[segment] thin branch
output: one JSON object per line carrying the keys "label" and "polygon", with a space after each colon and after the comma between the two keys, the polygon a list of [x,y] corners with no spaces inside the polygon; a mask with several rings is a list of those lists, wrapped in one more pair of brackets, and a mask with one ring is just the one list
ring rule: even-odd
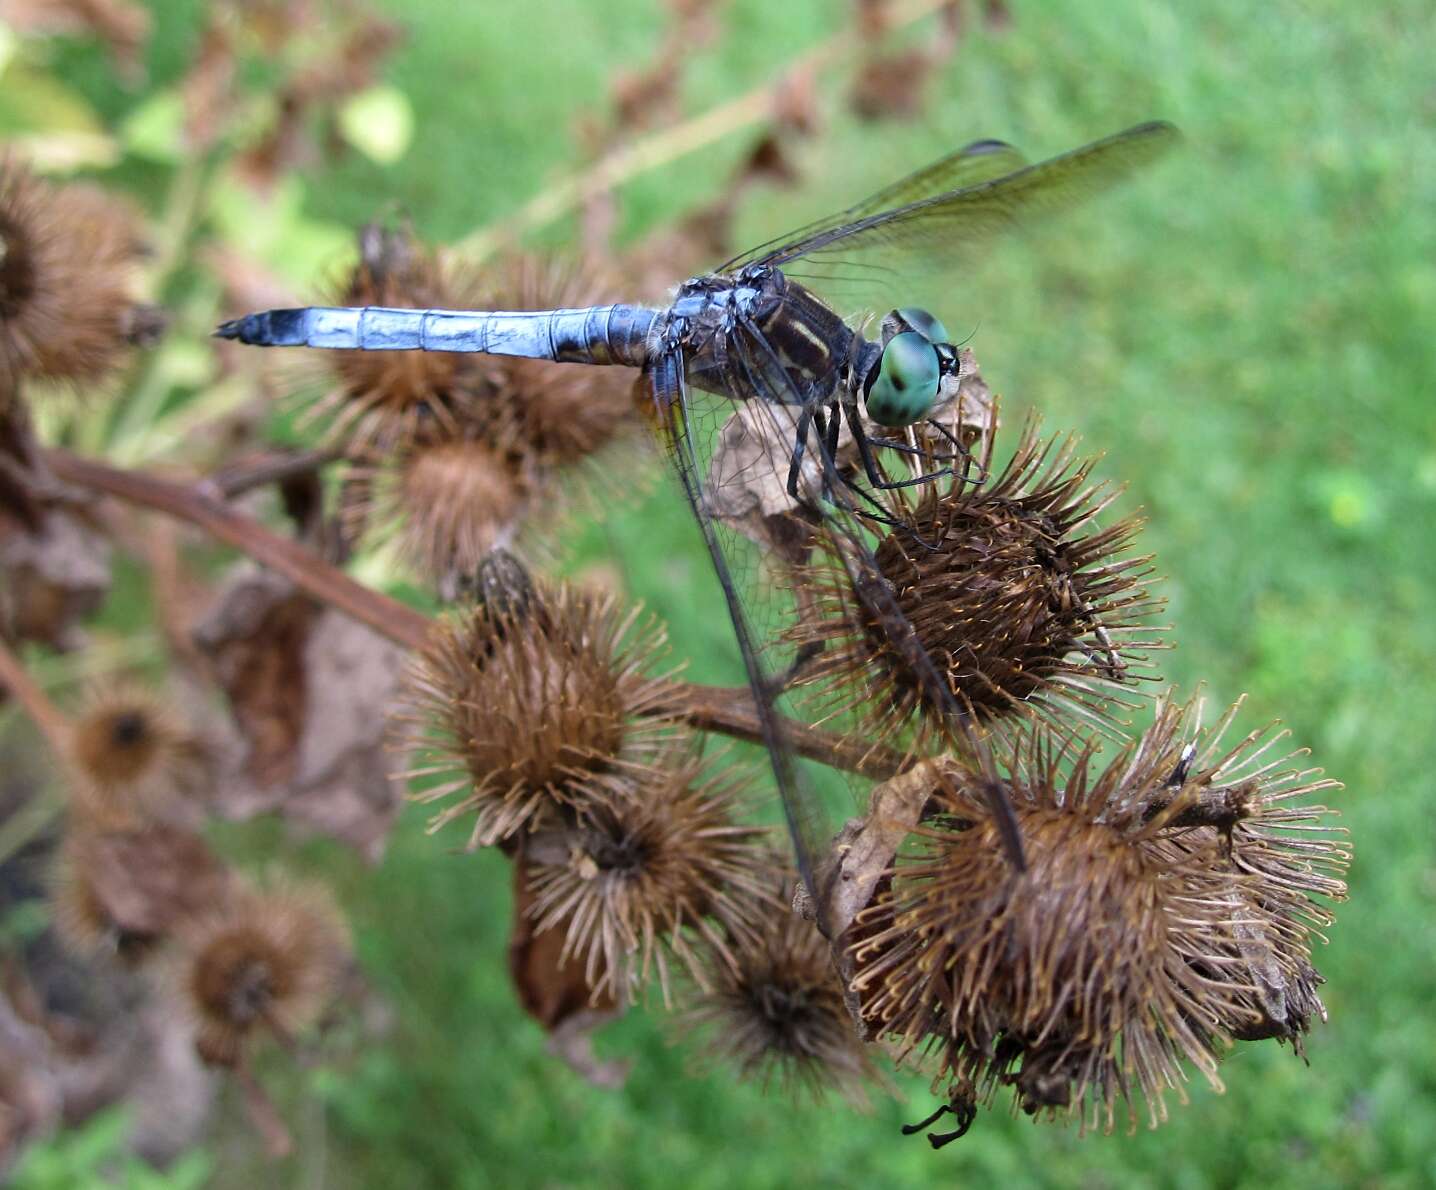
{"label": "thin branch", "polygon": [[216,497],[232,500],[254,489],[309,474],[342,457],[340,450],[330,448],[305,451],[276,451],[251,460],[221,467],[203,480],[200,486]]}
{"label": "thin branch", "polygon": [[163,479],[142,472],[116,468],[60,450],[48,450],[44,454],[55,474],[68,482],[185,520],[285,577],[318,600],[367,625],[386,638],[408,648],[420,649],[427,639],[431,622],[424,615],[359,583],[326,563],[305,546],[272,532],[258,522],[197,487]]}
{"label": "thin branch", "polygon": [[241,1055],[240,1061],[229,1071],[241,1091],[247,1114],[262,1139],[267,1155],[274,1161],[289,1156],[293,1150],[292,1136],[276,1106],[251,1069],[246,1056]]}
{"label": "thin branch", "polygon": [[58,759],[68,755],[71,727],[67,718],[34,680],[6,641],[0,636],[0,684],[9,689],[21,707],[45,737]]}
{"label": "thin branch", "polygon": [[[536,195],[513,215],[492,226],[471,233],[455,245],[455,254],[482,260],[498,248],[581,207],[586,202],[639,175],[696,152],[749,125],[757,123],[773,113],[783,89],[795,74],[805,71],[820,72],[839,59],[864,47],[863,37],[855,29],[844,29],[797,58],[779,80],[766,84],[696,116],[610,152],[584,170],[558,182]],[[889,29],[898,29],[943,9],[952,0],[910,0],[890,14]]]}
{"label": "thin branch", "polygon": [[[348,577],[303,545],[279,535],[210,494],[204,487],[174,482],[137,471],[120,469],[61,450],[48,450],[44,456],[55,474],[64,481],[185,520],[285,577],[315,599],[360,622],[402,647],[418,650],[426,646],[433,622],[421,613]],[[748,690],[671,681],[659,709],[697,728],[755,742],[763,739],[759,717]],[[905,767],[902,754],[830,734],[794,721],[784,721],[783,734],[797,754],[830,766],[882,781]]]}

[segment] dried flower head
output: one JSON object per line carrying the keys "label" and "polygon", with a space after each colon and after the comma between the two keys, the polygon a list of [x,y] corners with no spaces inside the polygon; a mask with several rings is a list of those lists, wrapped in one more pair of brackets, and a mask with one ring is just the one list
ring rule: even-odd
{"label": "dried flower head", "polygon": [[[621,367],[584,367],[516,357],[479,356],[482,385],[480,396],[484,416],[507,413],[515,419],[523,454],[545,470],[574,467],[613,444],[644,433],[633,396],[634,372]],[[489,309],[536,310],[582,306],[613,300],[612,279],[591,265],[518,255],[496,264],[486,287]]]}
{"label": "dried flower head", "polygon": [[[1062,710],[1096,718],[1134,682],[1152,679],[1145,650],[1161,647],[1146,619],[1162,605],[1141,585],[1150,572],[1150,557],[1118,557],[1129,547],[1138,525],[1129,518],[1099,530],[1094,521],[1117,494],[1088,480],[1092,463],[1075,463],[1073,443],[1040,445],[1034,422],[1028,422],[1014,457],[1001,474],[984,483],[958,477],[949,485],[927,484],[911,504],[899,500],[896,525],[877,543],[873,556],[913,631],[958,704],[984,724],[1018,721],[1027,714],[1054,719]],[[794,581],[807,610],[787,635],[801,653],[814,653],[798,678],[828,713],[854,713],[866,730],[883,740],[915,724],[920,744],[942,727],[942,709],[930,705],[928,690],[854,587],[846,567],[833,558],[819,558],[799,568]],[[984,475],[991,463],[991,438],[982,458]]]}
{"label": "dried flower head", "polygon": [[195,792],[207,768],[204,749],[174,709],[150,691],[133,682],[123,681],[93,687],[72,726],[69,755],[75,809],[94,827],[112,829],[128,827],[167,814]]}
{"label": "dried flower head", "polygon": [[51,901],[54,924],[63,942],[82,955],[113,952],[126,963],[141,964],[184,922],[212,911],[228,894],[230,873],[198,834],[164,824],[148,824],[132,831],[96,830],[72,825],[64,837],[53,875]]}
{"label": "dried flower head", "polygon": [[[1290,1042],[1297,1051],[1314,1018],[1327,1019],[1317,989],[1324,981],[1311,962],[1311,945],[1335,919],[1327,903],[1345,899],[1350,850],[1343,833],[1328,823],[1333,810],[1299,800],[1340,785],[1299,762],[1307,753],[1280,748],[1290,733],[1268,727],[1250,732],[1224,751],[1221,744],[1244,700],[1239,698],[1201,741],[1182,744],[1171,804],[1165,815],[1173,826],[1163,844],[1178,853],[1215,850],[1241,878],[1239,902],[1233,907],[1234,936],[1221,962],[1203,968],[1210,974],[1237,972],[1238,1004],[1222,1022],[1223,1031],[1240,1040],[1276,1039]],[[1192,736],[1201,713],[1165,702],[1144,741],[1171,752],[1181,735]]]}
{"label": "dried flower head", "polygon": [[790,898],[777,898],[755,932],[730,939],[729,954],[709,953],[705,968],[707,987],[695,990],[689,1007],[677,1018],[681,1031],[701,1030],[710,1056],[735,1066],[741,1079],[759,1082],[765,1092],[775,1086],[785,1094],[805,1095],[820,1102],[830,1088],[839,1091],[856,1106],[866,1105],[865,1083],[878,1077],[866,1045],[859,1039],[828,944],[814,924],[789,909]]}
{"label": "dried flower head", "polygon": [[460,581],[470,578],[486,555],[510,543],[530,505],[534,478],[516,465],[512,435],[494,427],[484,438],[438,437],[405,445],[378,466],[357,473],[364,482],[363,495],[347,510],[358,524],[371,526],[371,539],[395,538],[402,559],[447,595]]}
{"label": "dried flower head", "polygon": [[[328,373],[328,383],[312,412],[330,419],[329,439],[344,444],[352,454],[380,453],[438,432],[455,433],[468,419],[475,380],[476,356],[444,352],[349,350],[324,352],[322,361]],[[390,229],[372,223],[359,230],[360,263],[333,293],[334,304],[407,308],[482,308],[483,292],[474,273],[443,264],[406,229]]]}
{"label": "dried flower head", "polygon": [[727,937],[749,931],[773,908],[770,897],[772,862],[767,830],[739,822],[750,795],[744,772],[707,777],[701,760],[670,754],[643,772],[630,772],[628,788],[604,804],[589,807],[575,825],[534,837],[529,844],[531,909],[538,933],[561,926],[567,931],[561,961],[581,957],[594,997],[609,993],[622,1004],[656,971],[666,1004],[672,995],[666,953],[671,951],[701,984],[705,977],[701,955],[688,930],[732,964]]}
{"label": "dried flower head", "polygon": [[641,621],[638,607],[622,615],[612,599],[570,588],[540,586],[512,599],[490,598],[442,622],[408,680],[431,763],[411,775],[440,777],[438,784],[415,795],[422,801],[454,800],[432,820],[430,830],[472,814],[471,847],[502,842],[525,830],[558,824],[629,795],[632,785],[648,780],[662,747],[664,684],[647,671],[664,646],[664,635],[652,620]]}
{"label": "dried flower head", "polygon": [[248,888],[235,892],[226,904],[183,930],[174,973],[196,1027],[196,1048],[202,1059],[213,1066],[234,1066],[239,1062],[249,1039],[266,1030],[286,1045],[317,1021],[335,996],[349,960],[348,927],[327,889],[321,884],[277,883],[265,890]]}
{"label": "dried flower head", "polygon": [[162,326],[154,309],[136,304],[132,295],[133,272],[140,253],[138,230],[132,214],[95,186],[79,182],[59,187],[41,181],[13,159],[0,159],[0,380],[11,386],[21,376],[80,384],[98,382],[110,373],[130,345],[151,340]]}
{"label": "dried flower head", "polygon": [[[1263,980],[1276,970],[1300,986],[1309,961],[1310,921],[1328,919],[1308,898],[1340,895],[1346,851],[1323,834],[1321,807],[1289,808],[1282,804],[1324,784],[1257,760],[1253,736],[1214,765],[1215,732],[1197,769],[1182,739],[1187,709],[1166,705],[1153,728],[1098,771],[1091,745],[1035,727],[1011,747],[1008,787],[1023,833],[1029,869],[1018,875],[1007,865],[981,792],[990,774],[954,765],[944,788],[937,789],[914,850],[892,868],[890,889],[860,917],[867,931],[853,955],[865,1019],[896,1039],[903,1054],[923,1047],[939,1056],[938,1079],[989,1102],[1000,1085],[1013,1085],[1024,1111],[1079,1117],[1086,1126],[1113,1127],[1119,1100],[1135,1125],[1134,1097],[1143,1096],[1152,1126],[1165,1118],[1164,1091],[1184,1084],[1183,1062],[1190,1062],[1217,1087],[1216,1060],[1227,1039],[1262,1019]],[[1242,806],[1226,833],[1212,806]],[[1315,833],[1281,838],[1291,828]]]}

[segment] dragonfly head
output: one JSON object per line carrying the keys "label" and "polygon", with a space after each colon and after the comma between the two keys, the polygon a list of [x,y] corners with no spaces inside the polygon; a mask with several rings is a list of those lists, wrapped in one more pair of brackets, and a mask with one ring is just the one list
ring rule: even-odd
{"label": "dragonfly head", "polygon": [[879,425],[896,428],[915,424],[927,416],[936,401],[942,376],[957,367],[957,359],[942,323],[925,310],[910,307],[892,311],[883,320],[883,349],[878,367],[873,370],[865,399],[868,416]]}

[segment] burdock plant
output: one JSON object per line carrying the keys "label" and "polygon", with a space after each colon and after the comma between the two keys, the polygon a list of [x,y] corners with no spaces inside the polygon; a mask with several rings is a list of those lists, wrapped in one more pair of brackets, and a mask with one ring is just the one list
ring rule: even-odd
{"label": "burdock plant", "polygon": [[715,948],[707,955],[703,983],[692,989],[676,1022],[679,1033],[697,1030],[711,1059],[731,1065],[741,1079],[755,1082],[764,1089],[821,1101],[829,1090],[836,1090],[855,1105],[867,1104],[866,1085],[879,1079],[872,1049],[858,1038],[828,944],[813,923],[786,909],[791,896],[776,895],[755,929],[734,936],[722,950]]}
{"label": "burdock plant", "polygon": [[1007,866],[983,799],[984,770],[955,762],[936,785],[912,846],[889,871],[890,882],[860,918],[863,928],[853,956],[862,1017],[874,1031],[894,1039],[900,1053],[930,1052],[953,1101],[987,1102],[1003,1084],[1013,1086],[1024,1111],[1073,1116],[1110,1130],[1122,1105],[1135,1124],[1134,1097],[1145,1099],[1150,1124],[1165,1118],[1164,1092],[1182,1090],[1187,1062],[1218,1087],[1217,1058],[1232,1036],[1297,1036],[1319,1004],[1310,986],[1312,926],[1329,919],[1315,898],[1340,898],[1347,853],[1319,807],[1291,808],[1286,802],[1332,784],[1267,754],[1257,732],[1217,760],[1216,741],[1227,724],[1189,745],[1189,710],[1166,704],[1151,729],[1104,764],[1081,736],[1034,726],[1020,735],[1002,758],[1006,787],[1022,828],[1028,866],[1021,874]]}
{"label": "burdock plant", "polygon": [[700,985],[706,982],[704,948],[731,969],[739,964],[731,948],[753,937],[777,908],[770,896],[772,860],[767,830],[742,821],[753,799],[742,769],[714,776],[700,757],[662,756],[646,773],[630,773],[631,785],[604,801],[581,809],[576,824],[548,839],[534,838],[529,882],[534,898],[530,910],[539,931],[561,928],[566,932],[562,960],[579,960],[596,997],[607,991],[623,1004],[655,974],[666,1004],[672,997],[667,953],[672,952]]}
{"label": "burdock plant", "polygon": [[[1130,517],[1098,524],[1117,492],[1090,479],[1092,461],[1077,461],[1073,442],[1039,441],[1036,422],[1028,421],[1011,460],[999,475],[990,475],[994,436],[988,435],[975,467],[963,468],[950,483],[920,486],[918,496],[898,501],[894,520],[873,549],[873,559],[959,709],[984,726],[1018,722],[1034,714],[1055,722],[1068,713],[1109,722],[1111,704],[1154,678],[1148,652],[1162,645],[1150,619],[1162,605],[1146,588],[1151,558],[1130,553],[1138,523]],[[873,615],[869,602],[857,598],[840,555],[820,554],[798,570],[794,582],[810,606],[787,635],[800,652],[813,654],[796,679],[826,714],[852,714],[861,732],[881,741],[912,727],[922,752],[942,737],[944,713]]]}
{"label": "burdock plant", "polygon": [[471,816],[470,847],[513,840],[520,832],[573,821],[573,817],[634,800],[651,787],[665,745],[664,684],[648,672],[664,646],[663,633],[636,608],[624,613],[613,599],[574,587],[541,585],[517,605],[489,598],[443,621],[410,676],[421,749],[428,759],[414,774],[434,782],[417,794],[420,801],[450,803],[433,818],[431,829]]}
{"label": "burdock plant", "polygon": [[334,998],[349,961],[348,929],[331,895],[323,885],[273,881],[268,888],[246,887],[233,892],[226,902],[187,923],[180,933],[180,944],[171,960],[172,976],[195,1026],[195,1045],[202,1059],[213,1066],[236,1067],[252,1039],[266,1034],[288,1046],[318,1019]]}
{"label": "burdock plant", "polygon": [[75,809],[92,825],[109,829],[133,826],[180,811],[185,801],[197,793],[207,766],[204,747],[172,705],[134,681],[100,683],[92,689],[72,725],[68,753],[72,777],[72,796]]}
{"label": "burdock plant", "polygon": [[[582,506],[603,477],[597,461],[617,464],[616,450],[633,441],[639,428],[631,377],[624,369],[580,368],[525,358],[452,353],[339,351],[325,354],[330,379],[312,413],[332,417],[331,435],[359,465],[354,472],[363,493],[348,509],[352,528],[369,531],[371,543],[396,538],[401,559],[450,596],[492,549],[510,546],[522,528],[531,523],[552,528],[564,513]],[[581,305],[598,298],[612,283],[592,268],[514,254],[479,274],[444,262],[407,231],[369,226],[360,235],[360,262],[335,298],[343,304],[528,310]]]}
{"label": "burdock plant", "polygon": [[[56,186],[35,177],[24,165],[0,152],[0,384],[11,390],[22,376],[79,385],[105,380],[131,346],[152,340],[163,326],[155,309],[135,301],[135,272],[143,251],[137,220],[126,206],[97,187],[84,183]],[[0,391],[0,409],[9,395]]]}

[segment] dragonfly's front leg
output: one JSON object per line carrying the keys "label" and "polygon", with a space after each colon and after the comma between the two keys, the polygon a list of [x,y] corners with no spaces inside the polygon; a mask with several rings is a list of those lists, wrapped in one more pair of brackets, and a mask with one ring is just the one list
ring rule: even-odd
{"label": "dragonfly's front leg", "polygon": [[810,407],[804,406],[799,414],[796,426],[795,438],[786,481],[786,492],[793,500],[802,501],[798,491],[798,487],[809,428],[814,415]]}
{"label": "dragonfly's front leg", "polygon": [[862,418],[855,401],[851,401],[843,405],[866,476],[874,488],[881,490],[895,490],[914,486],[952,475],[952,468],[944,468],[900,481],[890,481],[885,478],[878,467],[873,450],[874,443],[885,446],[907,444],[892,444],[882,439],[876,440],[870,439],[863,425]]}

